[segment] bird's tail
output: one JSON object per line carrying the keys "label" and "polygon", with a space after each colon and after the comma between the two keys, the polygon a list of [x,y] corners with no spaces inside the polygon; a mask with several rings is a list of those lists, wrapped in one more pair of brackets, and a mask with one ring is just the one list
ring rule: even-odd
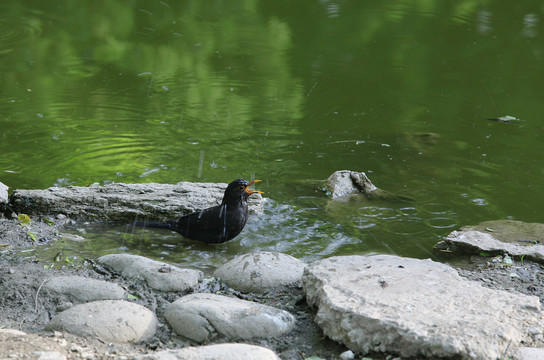
{"label": "bird's tail", "polygon": [[172,228],[172,224],[167,222],[149,221],[134,221],[132,225],[136,227],[146,227],[159,228],[170,229]]}

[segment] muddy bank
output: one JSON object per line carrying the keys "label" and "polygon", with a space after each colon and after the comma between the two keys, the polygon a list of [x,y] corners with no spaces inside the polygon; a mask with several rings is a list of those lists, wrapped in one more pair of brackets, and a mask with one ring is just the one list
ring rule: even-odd
{"label": "muddy bank", "polygon": [[[40,235],[37,242],[28,235],[29,229],[16,220],[0,219],[0,242],[2,254],[0,260],[0,292],[3,296],[0,301],[0,327],[25,331],[30,334],[15,341],[11,334],[0,334],[2,338],[12,340],[1,343],[0,354],[5,357],[10,353],[30,354],[28,358],[38,358],[30,353],[38,351],[57,351],[68,359],[117,358],[122,355],[126,356],[199,345],[176,334],[163,317],[165,308],[171,303],[188,292],[164,292],[151,289],[145,282],[127,280],[91,259],[82,266],[75,267],[62,263],[62,259],[52,267],[36,260],[26,250],[62,235],[61,224],[50,225],[44,222],[33,222],[32,230]],[[63,332],[46,332],[43,328],[53,317],[71,305],[72,300],[64,296],[52,296],[44,286],[44,280],[61,275],[76,275],[99,280],[104,280],[117,284],[130,294],[131,302],[142,305],[157,314],[159,322],[158,330],[154,337],[141,344],[111,344],[88,337],[79,337]],[[243,342],[270,348],[284,360],[303,359],[314,356],[326,359],[339,357],[348,348],[325,337],[314,321],[316,310],[308,305],[301,289],[295,287],[273,293],[243,293],[212,277],[213,274],[204,274],[205,281],[200,281],[195,292],[220,294],[272,306],[289,312],[296,317],[295,329],[283,336],[271,339],[252,339]],[[541,265],[533,262],[510,260],[503,258],[488,258],[473,256],[458,267],[459,274],[469,279],[475,280],[492,289],[503,289],[537,296],[544,303],[542,287],[544,276]],[[374,353],[365,357],[374,359],[386,359],[388,354]],[[544,346],[543,342],[531,344],[538,347]]]}
{"label": "muddy bank", "polygon": [[[63,235],[62,226],[33,221],[32,230],[39,234],[41,241],[34,241],[28,234],[28,228],[21,225],[18,220],[0,219],[0,243],[1,249],[0,270],[0,328],[18,329],[31,334],[23,340],[6,342],[0,341],[0,357],[6,357],[11,353],[28,353],[29,358],[38,358],[30,354],[36,351],[58,351],[68,359],[97,358],[115,358],[121,355],[138,354],[198,345],[176,334],[162,316],[167,305],[187,292],[164,292],[151,289],[145,282],[126,280],[90,259],[83,266],[73,267],[61,259],[52,266],[37,261],[31,253],[24,251]],[[44,280],[61,275],[76,275],[117,283],[130,294],[130,301],[144,306],[157,314],[159,321],[158,331],[153,338],[141,344],[108,344],[90,337],[82,338],[63,332],[44,332],[44,326],[57,314],[71,305],[72,299],[59,295],[52,296],[44,286]],[[197,292],[216,293],[270,305],[276,308],[288,311],[296,317],[296,327],[287,335],[273,339],[243,341],[247,343],[264,346],[273,350],[283,359],[302,359],[312,356],[318,356],[324,358],[334,358],[347,349],[343,346],[325,338],[321,331],[313,321],[315,310],[309,307],[300,288],[294,288],[273,293],[242,293],[231,288],[224,283],[212,278],[212,274],[205,274],[206,281],[200,281]],[[0,334],[6,338],[12,335]]]}
{"label": "muddy bank", "polygon": [[[173,265],[155,262],[149,259],[138,257],[131,259],[131,263],[137,264],[136,269],[118,268],[112,264],[112,257],[107,261],[103,260],[107,255],[99,259],[89,259],[77,264],[59,254],[51,263],[45,264],[39,261],[30,249],[71,235],[63,234],[63,225],[74,222],[65,214],[68,208],[72,210],[68,215],[83,214],[85,219],[96,219],[107,220],[118,219],[115,214],[105,214],[103,208],[116,209],[123,214],[121,218],[127,221],[137,216],[146,216],[171,217],[187,204],[172,204],[167,213],[158,213],[153,216],[153,204],[148,204],[142,208],[135,205],[141,201],[141,196],[148,197],[159,189],[150,189],[147,184],[143,188],[137,187],[123,188],[127,196],[116,196],[117,188],[107,192],[105,188],[69,188],[70,194],[62,196],[64,188],[58,194],[54,188],[37,192],[19,192],[11,197],[12,205],[9,209],[17,209],[14,205],[21,206],[20,210],[28,212],[35,211],[31,205],[41,204],[44,210],[49,209],[45,216],[34,212],[32,217],[7,211],[6,215],[14,219],[0,219],[0,292],[3,296],[0,301],[0,328],[19,330],[29,333],[29,335],[5,331],[0,334],[6,341],[0,344],[0,355],[21,354],[30,358],[39,358],[27,351],[32,348],[55,352],[62,358],[74,359],[87,358],[116,358],[121,355],[131,358],[139,354],[154,354],[158,351],[225,342],[236,338],[241,343],[262,346],[272,350],[284,360],[299,360],[314,356],[321,358],[337,358],[344,353],[344,357],[350,358],[351,354],[346,352],[347,348],[343,345],[334,342],[323,335],[323,331],[313,321],[321,317],[321,325],[328,335],[349,345],[353,349],[366,354],[364,358],[382,359],[390,357],[405,350],[394,346],[385,345],[391,331],[408,330],[402,341],[409,339],[412,333],[426,333],[428,329],[426,320],[408,329],[403,329],[405,321],[399,321],[398,313],[403,313],[403,307],[413,308],[417,305],[430,304],[429,299],[436,297],[439,305],[449,302],[450,298],[442,299],[433,292],[435,287],[433,282],[418,284],[425,290],[430,290],[428,297],[423,301],[416,296],[407,295],[406,301],[401,301],[399,311],[395,310],[392,318],[384,320],[388,323],[372,331],[372,338],[366,333],[370,330],[360,328],[361,321],[355,321],[347,328],[341,319],[344,315],[337,316],[332,314],[333,321],[325,321],[332,315],[323,313],[323,305],[318,305],[319,313],[306,302],[317,304],[320,293],[324,292],[319,286],[314,288],[314,300],[308,300],[309,295],[308,288],[314,287],[306,271],[305,292],[297,285],[271,289],[269,280],[273,283],[289,278],[288,274],[279,274],[264,281],[262,270],[269,266],[262,263],[267,256],[248,254],[241,256],[238,263],[233,269],[233,277],[202,272],[198,270],[178,269]],[[477,253],[482,250],[475,250],[472,242],[469,247],[459,245],[467,243],[465,233],[457,238],[452,238],[452,232],[440,249],[452,255],[458,273],[468,279],[476,281],[493,290],[507,290],[511,292],[537,296],[526,300],[533,312],[521,320],[532,324],[539,321],[541,314],[538,302],[543,303],[542,283],[544,279],[542,275],[542,266],[535,262],[528,261],[529,257],[510,257],[506,255],[489,256],[503,250],[492,247],[488,248],[490,252],[484,256],[465,257],[452,253],[458,249],[468,249]],[[129,312],[135,309],[151,314],[152,331],[141,331],[147,335],[141,337],[129,335],[122,341],[115,337],[110,337],[112,330],[107,330],[101,333],[97,329],[81,332],[79,338],[66,332],[77,333],[77,331],[69,330],[60,318],[68,313],[76,313],[75,322],[83,318],[77,311],[94,311],[101,306],[95,303],[95,310],[89,308],[93,306],[77,307],[82,303],[87,304],[89,300],[79,300],[65,292],[56,293],[50,285],[56,280],[57,286],[62,287],[62,276],[80,276],[81,283],[92,284],[108,282],[109,289],[116,288],[105,292],[119,292],[118,299],[122,303],[112,302],[104,302],[103,307],[113,307],[118,320],[122,318],[123,306],[130,306]],[[364,265],[371,261],[376,261],[379,257],[370,258],[360,257],[351,257],[355,264],[346,270],[346,274],[353,270],[357,279],[362,279],[363,273],[370,273],[366,268],[379,271],[370,275],[369,281],[362,282],[366,286],[377,287],[378,292],[375,297],[378,301],[377,317],[371,320],[383,321],[379,316],[383,315],[382,298],[385,292],[395,293],[395,288],[399,288],[403,296],[410,292],[402,289],[403,285],[425,278],[426,274],[442,271],[443,264],[430,261],[424,262],[415,259],[389,258],[390,263],[405,262],[409,265],[392,265],[388,268],[376,265]],[[277,319],[270,322],[271,328],[265,330],[258,327],[248,331],[255,322],[262,322],[265,320],[249,320],[248,326],[242,326],[233,333],[232,323],[223,328],[223,333],[219,330],[216,322],[229,321],[232,315],[254,313],[258,313],[268,319],[277,315]],[[512,339],[516,346],[522,344],[538,348],[544,346],[542,331],[533,326],[528,334],[522,323]],[[361,308],[365,309],[369,306],[357,306],[357,304],[369,304],[366,290],[354,297],[353,281],[349,281],[339,286],[348,296],[348,302],[356,304],[353,308],[355,317]],[[163,277],[188,272],[195,277],[182,287],[177,280],[160,286],[155,283],[156,275]],[[411,359],[422,354],[432,354],[418,347],[435,349],[435,345],[429,345],[422,335],[412,345],[413,351],[404,353],[407,359]],[[461,286],[460,294],[463,293],[463,279],[460,279],[455,271],[447,266],[447,279],[437,281],[451,290],[455,283]],[[461,340],[462,335],[455,335],[456,331],[464,332],[465,328],[473,325],[464,325],[452,326],[454,335],[445,337],[443,342],[438,346],[442,349],[450,348],[448,341],[466,341],[466,336]],[[295,277],[301,278],[303,269],[296,264],[298,260],[294,258],[278,266],[276,271],[290,269],[291,275],[298,273]],[[335,275],[335,268],[327,265],[323,270],[324,278],[330,278],[336,286],[352,275]],[[247,273],[248,277],[245,284],[233,284],[241,275],[236,269],[242,267],[244,272],[250,261],[259,266]],[[417,269],[412,275],[398,281],[394,280],[394,271],[398,273],[399,269],[407,269],[408,267]],[[221,189],[216,189],[215,195],[210,199],[205,188],[199,198],[212,203],[217,201]],[[169,311],[180,315],[173,315],[184,319],[176,325],[176,320],[169,316],[168,311],[175,303],[180,308]],[[344,333],[353,334],[358,331],[363,335],[357,337],[365,341],[353,342],[349,335],[343,340]],[[187,191],[169,187],[164,195],[165,199],[170,197],[175,192],[187,193]],[[200,333],[183,332],[185,320],[197,321],[189,330]],[[481,308],[475,308],[474,313],[481,314],[487,311],[488,304],[480,304]],[[65,199],[74,196],[75,202],[66,208],[62,205]],[[153,278],[148,277],[149,273],[142,272],[144,263],[152,268]],[[99,323],[107,325],[110,316],[102,312],[99,316],[104,316]],[[277,258],[289,255],[276,253],[266,260],[274,262]],[[491,297],[512,297],[508,294],[495,292]],[[262,204],[262,198],[258,198],[254,208],[256,212]],[[426,272],[417,272],[418,267],[430,265]],[[350,257],[342,257],[331,261],[345,262]],[[462,304],[472,304],[472,299],[464,299]],[[320,282],[322,276],[318,274],[313,280]],[[439,294],[449,294],[448,290],[439,290]],[[201,303],[207,303],[209,308],[200,308]],[[382,338],[375,338],[380,331],[384,332]],[[187,310],[195,311],[195,315],[187,315]],[[442,311],[433,311],[433,316],[440,315]],[[110,344],[111,342],[127,342],[121,345]],[[398,295],[392,295],[390,299],[399,299]],[[404,320],[412,320],[416,317],[408,316]],[[502,328],[500,326],[492,326],[493,330]],[[63,331],[45,331],[46,328]],[[502,337],[493,335],[493,341]],[[114,256],[113,263],[117,263],[118,257]],[[326,328],[330,324],[338,329]],[[355,354],[355,358],[361,358],[362,354]],[[230,308],[231,313],[225,313],[226,308]],[[485,227],[486,232],[491,229],[489,225]],[[490,239],[494,247],[496,239]],[[215,301],[223,301],[217,305],[213,305]],[[131,330],[138,324],[128,326]],[[501,354],[509,353],[507,348]],[[106,301],[116,301],[107,297]],[[332,298],[325,301],[338,301]],[[223,277],[226,282],[221,281],[219,277]],[[243,320],[236,325],[244,324]],[[330,335],[338,330],[338,334]],[[431,323],[438,319],[432,318]],[[208,313],[203,318],[202,313]],[[279,323],[279,328],[273,329]],[[371,351],[381,351],[375,354]],[[455,282],[448,284],[451,279]],[[213,322],[214,326],[207,326]],[[395,341],[389,345],[396,345]],[[407,270],[400,271],[406,274]],[[459,261],[464,258],[469,260]],[[422,294],[423,290],[416,293]],[[345,301],[340,299],[340,304]],[[499,348],[504,344],[499,343]],[[37,203],[35,199],[41,199]],[[104,218],[96,217],[104,215]],[[377,277],[379,282],[374,281]],[[478,235],[477,239],[483,237]],[[256,338],[256,334],[261,338]],[[263,334],[273,334],[268,336]]]}

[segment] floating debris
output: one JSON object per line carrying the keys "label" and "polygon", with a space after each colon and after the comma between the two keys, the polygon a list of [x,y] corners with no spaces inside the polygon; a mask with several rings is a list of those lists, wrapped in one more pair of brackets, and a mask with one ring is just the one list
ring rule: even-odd
{"label": "floating debris", "polygon": [[521,121],[522,120],[513,116],[507,115],[506,116],[502,116],[497,118],[489,118],[488,120],[500,122],[505,123],[516,123]]}

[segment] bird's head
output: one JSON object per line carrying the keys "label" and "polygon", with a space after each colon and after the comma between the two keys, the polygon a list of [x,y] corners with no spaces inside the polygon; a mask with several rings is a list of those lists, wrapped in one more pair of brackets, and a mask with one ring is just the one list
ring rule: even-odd
{"label": "bird's head", "polygon": [[254,180],[250,182],[246,180],[242,179],[237,179],[228,184],[224,194],[223,203],[228,199],[239,199],[241,198],[245,200],[251,195],[255,193],[259,193],[262,194],[263,192],[255,190],[248,188],[255,183],[262,181],[260,180]]}

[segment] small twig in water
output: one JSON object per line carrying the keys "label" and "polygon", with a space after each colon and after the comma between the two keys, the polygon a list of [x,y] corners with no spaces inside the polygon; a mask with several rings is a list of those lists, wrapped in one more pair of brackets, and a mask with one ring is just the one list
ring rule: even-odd
{"label": "small twig in water", "polygon": [[306,96],[309,97],[311,93],[317,85],[319,83],[315,82],[311,89],[309,91]]}

